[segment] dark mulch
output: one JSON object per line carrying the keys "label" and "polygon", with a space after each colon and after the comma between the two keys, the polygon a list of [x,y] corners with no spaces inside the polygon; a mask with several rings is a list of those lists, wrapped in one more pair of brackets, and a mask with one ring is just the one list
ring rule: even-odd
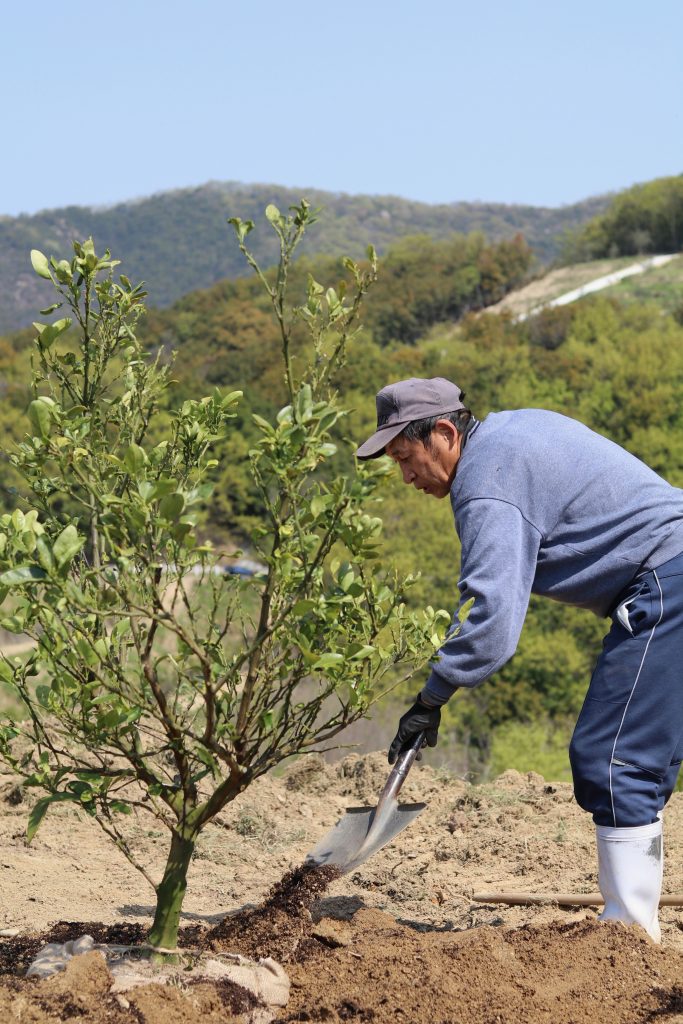
{"label": "dark mulch", "polygon": [[318,867],[304,864],[287,873],[279,882],[274,885],[261,905],[226,918],[208,932],[204,940],[207,948],[217,951],[230,950],[249,956],[259,956],[265,948],[275,958],[285,962],[292,959],[301,941],[308,936],[311,926],[310,908],[340,873],[337,868],[329,865]]}
{"label": "dark mulch", "polygon": [[[86,934],[91,935],[96,943],[112,945],[139,945],[145,942],[148,929],[140,924],[126,922],[110,925],[106,925],[99,922],[70,922],[66,921],[57,923],[48,930],[38,933],[29,933],[11,937],[0,937],[0,976],[23,976],[40,949],[49,943],[64,943],[77,939]],[[202,945],[205,931],[201,925],[193,925],[179,929],[179,946],[183,948],[195,948]]]}

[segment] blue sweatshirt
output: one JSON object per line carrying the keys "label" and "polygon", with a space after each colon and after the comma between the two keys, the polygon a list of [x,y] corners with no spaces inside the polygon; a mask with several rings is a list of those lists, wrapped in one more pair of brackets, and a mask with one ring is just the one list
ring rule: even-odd
{"label": "blue sweatshirt", "polygon": [[612,612],[621,593],[638,573],[654,569],[683,550],[683,490],[674,488],[633,455],[573,419],[548,411],[532,409],[494,413],[472,428],[461,454],[450,494],[455,524],[462,548],[459,586],[461,603],[474,597],[473,607],[459,634],[446,641],[439,651],[423,694],[434,703],[444,703],[458,686],[475,687],[505,664],[515,653],[531,592],[605,616]]}

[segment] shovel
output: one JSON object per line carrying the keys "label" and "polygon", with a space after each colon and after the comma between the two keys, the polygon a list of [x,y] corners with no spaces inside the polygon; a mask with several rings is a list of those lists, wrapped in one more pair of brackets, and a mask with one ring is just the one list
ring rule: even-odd
{"label": "shovel", "polygon": [[424,731],[415,735],[410,745],[401,751],[384,787],[376,807],[358,807],[348,808],[346,814],[307,856],[306,863],[316,866],[335,865],[343,875],[354,869],[387,844],[419,815],[426,805],[422,803],[398,805],[397,799],[404,781],[425,739]]}

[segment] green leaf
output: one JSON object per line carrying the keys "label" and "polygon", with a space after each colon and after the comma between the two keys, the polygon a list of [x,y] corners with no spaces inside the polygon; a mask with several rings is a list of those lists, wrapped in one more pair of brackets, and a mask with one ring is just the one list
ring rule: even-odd
{"label": "green leaf", "polygon": [[51,798],[47,797],[41,799],[35,804],[30,813],[28,822],[26,838],[27,844],[30,844],[47,812],[51,802]]}
{"label": "green leaf", "polygon": [[8,570],[0,574],[0,585],[10,587],[38,581],[46,578],[46,573],[40,565],[33,564]]}
{"label": "green leaf", "polygon": [[90,643],[82,636],[77,636],[72,642],[75,648],[85,663],[91,667],[96,665],[99,661],[97,654]]}
{"label": "green leaf", "polygon": [[131,632],[131,623],[130,619],[126,617],[121,619],[114,627],[111,634],[112,641],[116,642],[120,642],[124,636]]}
{"label": "green leaf", "polygon": [[58,262],[51,258],[51,263],[58,281],[63,284],[71,283],[72,279],[71,268],[69,262],[63,259],[58,261]]}
{"label": "green leaf", "polygon": [[132,813],[132,807],[123,801],[119,800],[114,800],[109,802],[108,806],[111,811],[128,815]]}
{"label": "green leaf", "polygon": [[354,661],[359,661],[367,658],[374,654],[376,649],[370,645],[365,645],[349,657],[349,660]]}
{"label": "green leaf", "polygon": [[51,804],[58,802],[73,801],[76,797],[67,793],[61,792],[39,799],[31,810],[29,817],[26,836],[26,843],[30,844],[42,822]]}
{"label": "green leaf", "polygon": [[51,416],[49,408],[42,400],[38,399],[31,402],[28,408],[28,413],[30,421],[35,429],[41,437],[46,438],[49,434],[51,420]]}
{"label": "green leaf", "polygon": [[330,496],[326,495],[316,495],[311,499],[310,510],[312,515],[317,518],[330,504],[331,500]]}
{"label": "green leaf", "polygon": [[252,418],[255,423],[266,433],[270,435],[274,435],[275,431],[271,424],[263,418],[256,414],[253,414]]}
{"label": "green leaf", "polygon": [[178,485],[176,480],[162,477],[157,480],[154,484],[153,498],[160,498],[167,494],[170,494],[176,491]]}
{"label": "green leaf", "polygon": [[55,542],[53,548],[53,554],[59,569],[70,563],[75,556],[85,543],[85,538],[79,536],[76,527],[71,524],[60,533]]}
{"label": "green leaf", "polygon": [[172,522],[176,521],[182,513],[185,503],[183,496],[178,493],[171,493],[162,498],[159,505],[159,510],[162,517]]}
{"label": "green leaf", "polygon": [[184,521],[173,526],[170,532],[174,539],[179,543],[183,542],[183,541],[191,531],[193,525]]}
{"label": "green leaf", "polygon": [[243,391],[239,390],[236,390],[221,398],[221,407],[225,410],[239,401],[243,396]]}
{"label": "green leaf", "polygon": [[337,653],[326,653],[319,657],[312,667],[315,669],[323,669],[337,667],[345,661],[344,655]]}
{"label": "green leaf", "polygon": [[338,581],[340,586],[342,590],[346,592],[355,578],[354,574],[353,569],[349,569],[343,573],[339,575]]}
{"label": "green leaf", "polygon": [[265,215],[269,222],[275,226],[281,225],[282,220],[282,216],[278,208],[273,204],[268,204],[265,210]]}
{"label": "green leaf", "polygon": [[144,450],[138,445],[133,443],[128,448],[124,456],[124,463],[130,474],[137,477],[143,472],[148,463],[148,459]]}
{"label": "green leaf", "polygon": [[462,623],[467,620],[475,600],[474,596],[463,603],[458,610],[457,617],[459,622]]}
{"label": "green leaf", "polygon": [[44,324],[37,322],[33,322],[34,327],[38,333],[39,337],[39,344],[42,349],[49,349],[55,339],[55,335],[51,325]]}
{"label": "green leaf", "polygon": [[249,233],[255,227],[254,222],[250,220],[244,221],[237,217],[232,217],[227,220],[234,228],[240,243],[244,242],[244,240]]}
{"label": "green leaf", "polygon": [[53,340],[69,328],[72,323],[72,318],[66,317],[54,322],[51,326],[53,334]]}
{"label": "green leaf", "polygon": [[305,422],[309,420],[312,412],[312,394],[310,385],[304,383],[297,394],[295,402],[297,418],[300,422]]}
{"label": "green leaf", "polygon": [[274,715],[272,711],[268,710],[269,711],[264,711],[260,717],[260,727],[268,733],[272,731],[274,723]]}
{"label": "green leaf", "polygon": [[333,409],[326,412],[321,416],[319,423],[319,432],[322,433],[328,431],[333,424],[335,423],[339,416],[339,412]]}
{"label": "green leaf", "polygon": [[11,616],[9,617],[0,619],[0,627],[10,632],[17,634],[23,633],[26,625],[25,620],[23,616]]}
{"label": "green leaf", "polygon": [[32,266],[37,275],[48,280],[52,280],[47,259],[45,255],[40,251],[36,249],[31,249],[30,256]]}
{"label": "green leaf", "polygon": [[45,708],[49,708],[49,703],[50,697],[53,691],[50,687],[42,685],[36,687],[36,697],[39,704]]}
{"label": "green leaf", "polygon": [[143,500],[147,503],[151,501],[155,495],[156,486],[154,482],[145,480],[139,483],[138,487],[138,491]]}
{"label": "green leaf", "polygon": [[51,547],[44,536],[38,536],[36,539],[36,551],[40,565],[48,574],[54,571],[56,565],[54,556]]}

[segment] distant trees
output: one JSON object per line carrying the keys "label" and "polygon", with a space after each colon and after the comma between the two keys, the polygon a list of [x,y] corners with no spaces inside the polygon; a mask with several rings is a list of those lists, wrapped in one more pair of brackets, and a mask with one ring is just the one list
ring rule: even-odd
{"label": "distant trees", "polygon": [[665,253],[679,252],[683,247],[683,175],[658,179],[635,186],[617,195],[607,210],[592,220],[567,239],[564,255],[565,262],[610,257],[637,255],[644,252]]}
{"label": "distant trees", "polygon": [[[535,256],[520,233],[510,240],[489,244],[481,233],[455,234],[443,242],[424,234],[407,237],[393,245],[381,262],[379,279],[365,306],[365,327],[380,346],[396,343],[415,344],[434,323],[459,320],[464,314],[496,303],[525,280],[533,264]],[[239,280],[218,284],[211,290],[194,293],[179,302],[170,312],[151,314],[150,323],[153,332],[167,333],[175,346],[191,340],[195,360],[201,358],[209,368],[216,362],[217,379],[226,373],[226,360],[252,353],[246,361],[249,368],[258,366],[257,378],[269,373],[269,360],[264,356],[269,346],[278,341],[267,307],[252,280]],[[304,291],[307,274],[344,277],[346,273],[338,261],[325,257],[301,259],[292,269],[292,287]],[[244,360],[234,363],[244,373]]]}
{"label": "distant trees", "polygon": [[524,281],[533,263],[533,253],[520,233],[511,240],[488,244],[481,234],[455,235],[447,241],[437,242],[425,235],[406,238],[392,246],[382,264],[382,272],[376,290],[368,302],[366,321],[375,341],[382,346],[395,341],[413,345],[434,323],[459,320],[467,311],[478,310],[495,303]]}

